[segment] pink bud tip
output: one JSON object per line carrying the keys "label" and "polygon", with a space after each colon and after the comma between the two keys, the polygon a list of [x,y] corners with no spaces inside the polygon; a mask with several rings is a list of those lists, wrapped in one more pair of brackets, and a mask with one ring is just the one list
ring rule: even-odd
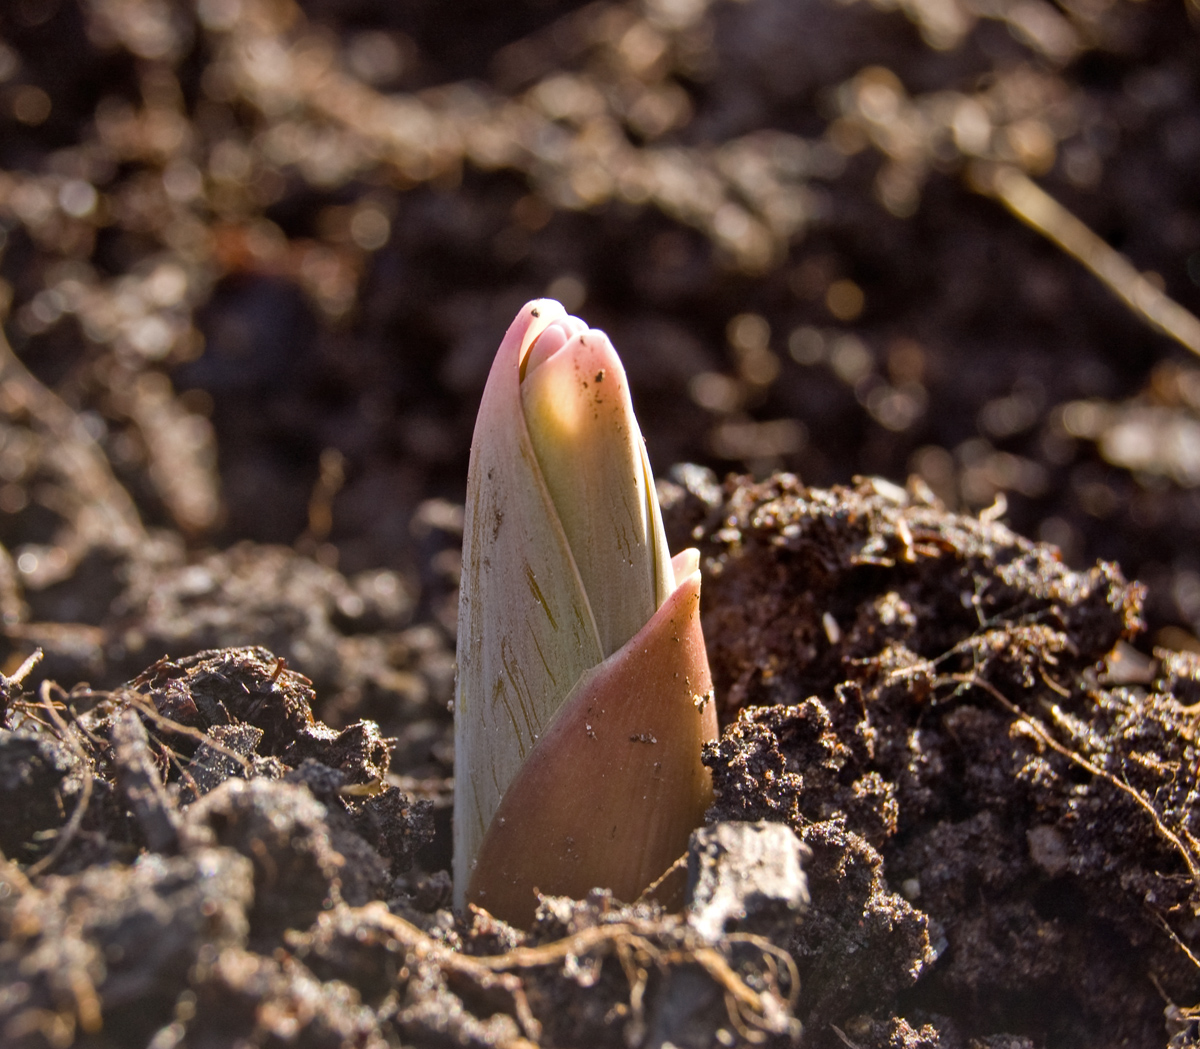
{"label": "pink bud tip", "polygon": [[575,317],[569,316],[550,323],[535,340],[527,352],[521,367],[521,379],[562,349],[571,338],[588,330],[588,326],[581,320]]}

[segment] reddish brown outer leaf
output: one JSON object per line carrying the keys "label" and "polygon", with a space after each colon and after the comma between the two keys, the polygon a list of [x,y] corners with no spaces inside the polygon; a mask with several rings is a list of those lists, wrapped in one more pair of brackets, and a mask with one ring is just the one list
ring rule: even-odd
{"label": "reddish brown outer leaf", "polygon": [[686,849],[690,831],[700,824],[711,799],[710,775],[700,760],[702,742],[715,739],[717,727],[709,670],[699,616],[700,577],[693,550],[677,556],[675,565],[692,569],[644,628],[619,650],[580,680],[510,785],[482,842],[466,899],[513,923],[526,926],[535,912],[535,891],[580,897],[596,886],[611,888],[616,897],[632,901]]}

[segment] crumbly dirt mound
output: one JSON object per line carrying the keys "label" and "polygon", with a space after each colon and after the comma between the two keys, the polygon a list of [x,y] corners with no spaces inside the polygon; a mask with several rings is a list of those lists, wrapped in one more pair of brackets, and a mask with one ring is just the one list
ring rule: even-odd
{"label": "crumbly dirt mound", "polygon": [[718,795],[706,829],[695,837],[682,913],[649,900],[625,905],[598,891],[585,901],[545,898],[531,929],[516,930],[481,912],[449,913],[444,819],[390,768],[390,743],[370,721],[334,729],[313,718],[313,686],[265,648],[221,649],[159,662],[113,691],[45,686],[36,697],[4,678],[0,765],[4,828],[0,926],[0,1030],[10,1046],[263,1045],[683,1046],[790,1045],[902,1049],[1194,1045],[1200,971],[1192,959],[1200,904],[1195,813],[1200,659],[1165,652],[1148,661],[1123,643],[1139,629],[1141,591],[1109,563],[1078,573],[1000,524],[946,513],[924,492],[866,480],[849,489],[807,490],[788,475],[724,485],[694,468],[664,484],[669,530],[703,549],[705,621],[725,731],[706,754]]}
{"label": "crumbly dirt mound", "polygon": [[791,1045],[799,1032],[793,1010],[800,986],[789,954],[745,923],[727,936],[720,921],[705,934],[657,904],[621,905],[599,891],[586,901],[546,900],[531,931],[517,931],[480,912],[458,919],[445,909],[449,885],[445,871],[413,868],[438,857],[432,802],[413,799],[388,781],[391,744],[370,721],[335,730],[313,718],[311,682],[262,647],[206,651],[180,660],[162,659],[126,685],[109,692],[44,686],[38,700],[22,691],[20,679],[3,678],[5,727],[0,730],[0,801],[6,814],[0,875],[0,984],[14,989],[0,999],[0,1030],[4,1046],[230,1045],[381,1046],[400,1044],[506,1046],[694,1042],[754,1033],[756,1044]]}
{"label": "crumbly dirt mound", "polygon": [[947,515],[924,492],[864,481],[852,489],[813,492],[783,474],[761,485],[730,483],[718,505],[709,479],[683,476],[673,495],[676,524],[689,529],[706,554],[705,626],[723,713],[733,721],[707,756],[717,787],[716,818],[785,820],[814,849],[807,869],[814,908],[787,945],[799,962],[804,990],[801,1009],[813,1045],[840,1045],[835,1024],[858,1046],[908,1044],[876,1021],[894,1010],[951,1046],[1002,1033],[1040,1045],[1156,1044],[1163,1040],[1164,1000],[1190,1004],[1200,992],[1200,972],[1187,950],[1200,909],[1195,692],[1200,660],[1164,651],[1151,663],[1120,643],[1138,631],[1142,591],[1110,563],[1071,572],[1050,547],[1029,543],[998,523]]}

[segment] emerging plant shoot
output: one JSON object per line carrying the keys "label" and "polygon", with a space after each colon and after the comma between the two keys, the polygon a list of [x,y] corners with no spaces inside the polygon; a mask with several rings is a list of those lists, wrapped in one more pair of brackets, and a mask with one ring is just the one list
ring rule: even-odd
{"label": "emerging plant shoot", "polygon": [[610,888],[618,898],[633,900],[681,854],[711,799],[710,778],[700,759],[701,744],[717,735],[709,669],[700,623],[698,553],[691,549],[669,558],[654,483],[621,364],[606,334],[589,329],[554,300],[537,300],[523,307],[499,347],[483,397],[471,450],[460,599],[455,725],[454,881],[456,907],[473,901],[504,919],[523,925],[532,917],[538,892],[579,896],[596,886]]}

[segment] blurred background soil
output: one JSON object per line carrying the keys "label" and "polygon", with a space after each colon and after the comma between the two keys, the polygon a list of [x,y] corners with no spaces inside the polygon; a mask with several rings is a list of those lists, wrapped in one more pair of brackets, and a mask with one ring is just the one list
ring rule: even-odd
{"label": "blurred background soil", "polygon": [[[37,646],[46,656],[23,682],[114,689],[160,659],[225,645],[263,644],[314,683],[317,715],[338,729],[369,717],[393,740],[389,782],[430,803],[437,832],[420,860],[427,872],[448,865],[449,721],[463,495],[472,425],[493,352],[524,301],[548,294],[611,335],[626,364],[652,462],[662,476],[683,461],[763,478],[783,469],[818,487],[876,474],[942,505],[1056,545],[1074,570],[1109,558],[1146,587],[1146,625],[1125,656],[1148,683],[1151,648],[1200,652],[1200,156],[1200,9],[1194,0],[667,0],[589,3],[386,0],[12,0],[0,9],[0,559],[0,672],[11,676]],[[711,479],[677,470],[675,480],[696,495]]]}
{"label": "blurred background soil", "polygon": [[[497,339],[522,301],[548,293],[611,334],[626,363],[655,468],[686,461],[759,474],[783,467],[820,486],[869,472],[901,482],[916,472],[951,509],[981,510],[1002,494],[1015,529],[1058,545],[1072,566],[1110,557],[1148,585],[1152,639],[1196,649],[1200,602],[1200,361],[1128,308],[1083,267],[984,192],[995,170],[1029,176],[1183,307],[1200,313],[1200,17],[1190,0],[921,0],[832,3],[816,0],[468,3],[448,13],[430,3],[251,0],[14,0],[0,16],[0,283],[8,341],[39,390],[5,372],[0,462],[5,622],[98,621],[112,596],[100,565],[65,598],[55,593],[89,551],[142,545],[134,513],[155,541],[201,550],[247,540],[290,545],[349,576],[379,568],[401,570],[444,629],[453,630],[454,537],[474,414]],[[117,522],[99,522],[69,465],[54,462],[67,424],[131,495]],[[40,386],[60,397],[75,419],[50,422]]]}

